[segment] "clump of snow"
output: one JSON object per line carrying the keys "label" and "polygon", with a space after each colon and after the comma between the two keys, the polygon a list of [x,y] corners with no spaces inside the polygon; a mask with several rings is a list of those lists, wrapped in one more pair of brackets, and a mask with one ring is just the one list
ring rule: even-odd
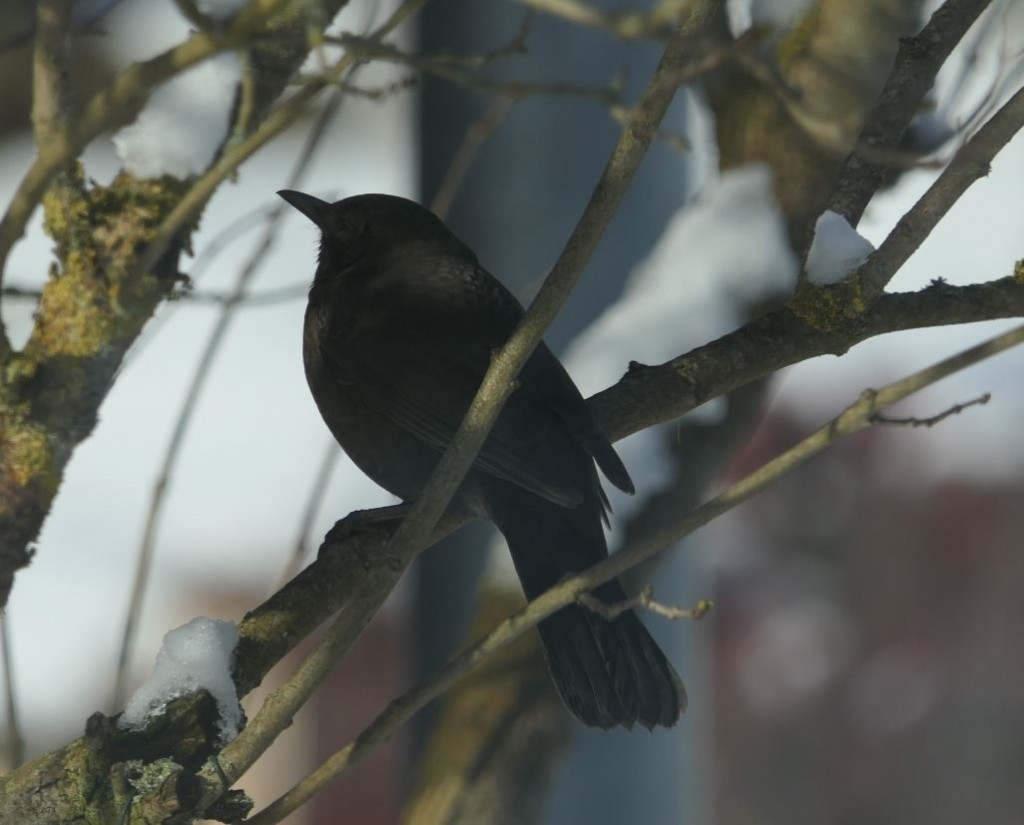
{"label": "clump of snow", "polygon": [[216,700],[220,716],[221,740],[226,743],[237,735],[242,721],[242,712],[231,675],[232,657],[239,638],[234,622],[197,617],[186,624],[167,633],[157,657],[151,679],[134,692],[120,719],[120,724],[128,729],[141,728],[152,717],[162,712],[170,700],[205,688]]}
{"label": "clump of snow", "polygon": [[247,4],[248,0],[197,0],[196,6],[202,14],[215,19],[224,19],[232,15]]}
{"label": "clump of snow", "polygon": [[167,175],[180,178],[201,173],[209,166],[228,129],[233,96],[241,75],[240,63],[235,53],[225,53],[202,62],[168,81],[153,92],[146,106],[134,123],[117,132],[113,138],[116,151],[128,172],[140,178],[149,179]]}
{"label": "clump of snow", "polygon": [[874,246],[849,225],[844,217],[828,209],[816,221],[814,237],[807,257],[806,270],[810,282],[819,285],[835,284],[843,280],[847,274],[862,264],[874,250]]}

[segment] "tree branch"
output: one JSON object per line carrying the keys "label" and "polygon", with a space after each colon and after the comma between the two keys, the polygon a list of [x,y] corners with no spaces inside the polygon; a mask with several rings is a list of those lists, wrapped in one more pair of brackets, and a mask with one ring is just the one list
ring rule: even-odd
{"label": "tree branch", "polygon": [[813,326],[788,306],[775,310],[718,339],[658,366],[634,364],[618,383],[590,398],[598,423],[613,440],[678,417],[705,402],[790,365],[824,354],[840,355],[859,342],[889,332],[1002,318],[1024,317],[1024,278],[1010,276],[992,282],[955,288],[939,282],[919,292],[882,294],[863,316],[854,319],[840,318],[831,329]]}
{"label": "tree branch", "polygon": [[33,91],[32,118],[37,144],[41,145],[51,140],[58,139],[66,127],[69,104],[67,84],[67,43],[71,13],[71,0],[40,0],[37,11],[37,30],[33,55]]}

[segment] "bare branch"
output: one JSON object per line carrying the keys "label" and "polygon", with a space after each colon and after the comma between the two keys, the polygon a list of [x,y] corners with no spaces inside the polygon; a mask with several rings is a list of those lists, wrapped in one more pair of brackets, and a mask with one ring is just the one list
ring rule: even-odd
{"label": "bare branch", "polygon": [[587,592],[579,593],[575,601],[587,609],[612,621],[624,613],[636,609],[645,609],[670,620],[700,620],[715,606],[711,600],[699,599],[694,608],[680,608],[662,604],[655,600],[652,587],[648,586],[635,596],[614,604],[607,604]]}
{"label": "bare branch", "polygon": [[510,110],[514,101],[508,98],[499,98],[490,105],[480,118],[470,125],[460,145],[456,151],[431,201],[430,210],[443,219],[449,211],[455,196],[485,141],[502,123]]}
{"label": "bare branch", "polygon": [[[33,86],[32,118],[37,145],[45,145],[62,139],[67,129],[67,114],[70,106],[67,81],[68,37],[71,15],[71,0],[41,0],[38,5],[33,56],[32,80]],[[11,349],[4,324],[0,321],[0,363],[5,362]],[[0,255],[0,282],[3,274],[3,261]]]}
{"label": "bare branch", "polygon": [[813,325],[787,306],[755,319],[739,329],[658,366],[633,364],[620,382],[590,398],[599,425],[614,440],[680,416],[704,402],[791,365],[821,354],[842,354],[857,343],[885,333],[915,328],[998,318],[1024,317],[1024,280],[1013,276],[987,283],[954,288],[940,282],[918,292],[882,294],[864,315],[852,319],[841,316],[834,325]]}
{"label": "bare branch", "polygon": [[898,418],[887,417],[880,414],[873,416],[870,423],[890,426],[915,427],[923,427],[930,428],[952,416],[957,415],[971,407],[985,405],[991,400],[991,393],[986,392],[982,395],[969,401],[953,405],[942,412],[927,418],[906,417]]}
{"label": "bare branch", "polygon": [[42,145],[51,140],[59,140],[66,127],[69,104],[67,84],[67,46],[72,0],[40,0],[37,12],[37,30],[33,55],[33,92],[32,117],[37,145]]}
{"label": "bare branch", "polygon": [[[565,96],[591,100],[612,106],[619,102],[620,88],[616,82],[604,87],[555,82],[551,83],[491,79],[476,73],[479,67],[509,53],[507,48],[483,55],[424,55],[407,53],[389,44],[382,43],[375,39],[345,35],[333,41],[345,46],[347,55],[363,60],[373,59],[401,64],[432,75],[469,90],[518,100],[535,96]],[[323,75],[306,75],[306,82],[323,81]]]}

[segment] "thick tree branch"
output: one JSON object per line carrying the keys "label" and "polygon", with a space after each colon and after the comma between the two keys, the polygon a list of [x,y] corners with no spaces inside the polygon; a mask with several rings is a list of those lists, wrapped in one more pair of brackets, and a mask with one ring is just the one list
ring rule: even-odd
{"label": "thick tree branch", "polygon": [[1017,275],[988,283],[955,288],[938,281],[920,292],[883,294],[861,318],[845,319],[831,328],[815,327],[787,306],[775,310],[718,339],[663,364],[654,366],[634,364],[620,382],[589,399],[601,428],[614,440],[679,416],[705,402],[790,365],[824,354],[840,355],[859,342],[889,332],[1002,318],[1024,317],[1024,281]]}

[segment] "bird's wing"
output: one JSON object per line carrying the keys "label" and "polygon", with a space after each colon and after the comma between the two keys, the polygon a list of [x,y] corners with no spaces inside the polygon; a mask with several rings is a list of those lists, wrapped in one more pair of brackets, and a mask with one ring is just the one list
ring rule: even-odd
{"label": "bird's wing", "polygon": [[[359,394],[366,404],[441,453],[446,449],[472,400],[488,366],[491,353],[488,342],[434,323],[403,329],[390,328],[386,335],[357,337],[354,341],[333,339],[321,343],[326,361],[337,380]],[[519,389],[509,399],[473,465],[478,469],[531,491],[561,506],[576,507],[584,497],[571,475],[558,461],[557,439],[567,437],[553,412]]]}
{"label": "bird's wing", "polygon": [[564,422],[566,428],[576,440],[595,460],[606,478],[619,489],[632,495],[636,490],[626,468],[605,434],[599,429],[585,400],[561,363],[542,342],[522,374],[523,385],[542,396],[547,407]]}

